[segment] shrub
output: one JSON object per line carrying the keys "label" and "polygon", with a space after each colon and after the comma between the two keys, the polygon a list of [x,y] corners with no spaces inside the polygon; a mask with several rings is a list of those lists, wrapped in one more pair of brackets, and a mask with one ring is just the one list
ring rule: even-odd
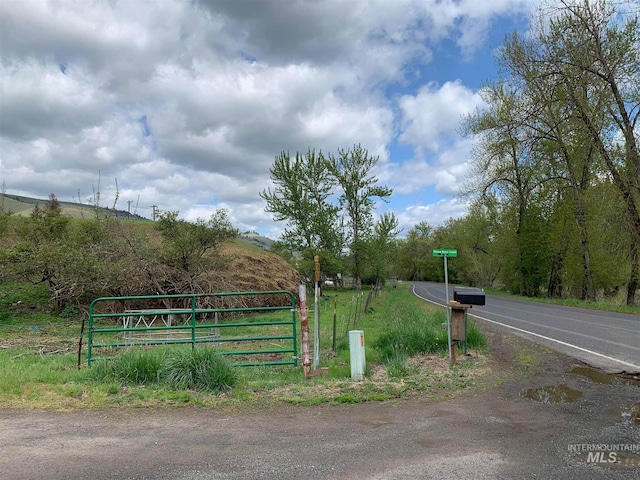
{"label": "shrub", "polygon": [[236,373],[226,360],[214,350],[210,348],[188,349],[173,349],[165,358],[160,371],[160,380],[175,389],[189,389],[213,392],[219,392],[229,390],[235,385],[237,378]]}
{"label": "shrub", "polygon": [[113,359],[97,362],[93,368],[89,371],[90,378],[102,381],[119,381],[126,384],[145,384],[157,382],[159,377],[159,372],[162,364],[164,351],[160,349],[150,350],[145,350],[133,349],[118,357]]}

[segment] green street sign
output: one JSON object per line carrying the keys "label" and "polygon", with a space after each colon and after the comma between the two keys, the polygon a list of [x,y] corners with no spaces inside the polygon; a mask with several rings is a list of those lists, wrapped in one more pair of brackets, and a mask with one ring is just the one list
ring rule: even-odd
{"label": "green street sign", "polygon": [[457,250],[455,249],[434,249],[433,252],[433,256],[436,257],[457,257]]}

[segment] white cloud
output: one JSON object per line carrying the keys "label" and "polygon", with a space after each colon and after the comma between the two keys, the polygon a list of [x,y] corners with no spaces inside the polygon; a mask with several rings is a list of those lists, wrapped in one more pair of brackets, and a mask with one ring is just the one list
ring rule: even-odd
{"label": "white cloud", "polygon": [[452,82],[447,82],[441,86],[431,83],[422,87],[415,96],[409,95],[402,96],[399,101],[399,105],[402,112],[402,121],[403,131],[399,137],[400,141],[413,145],[419,149],[426,148],[432,151],[437,151],[457,135],[464,115],[471,113],[483,103],[479,95],[463,85],[459,80]]}
{"label": "white cloud", "polygon": [[464,215],[468,207],[466,203],[456,198],[443,200],[436,203],[427,205],[415,205],[407,208],[398,214],[399,224],[403,229],[403,233],[406,234],[415,225],[420,222],[425,221],[430,225],[434,227],[442,226],[447,220],[459,218]]}
{"label": "white cloud", "polygon": [[457,195],[467,172],[469,156],[475,140],[468,138],[459,138],[450,142],[449,148],[443,150],[427,159],[420,157],[398,163],[391,163],[385,166],[383,173],[380,177],[399,195],[412,195],[428,187],[434,187],[436,192],[442,195],[451,196]]}
{"label": "white cloud", "polygon": [[[61,199],[87,198],[98,186],[105,205],[116,196],[116,178],[121,202],[139,201],[140,211],[150,216],[151,204],[163,210],[180,210],[185,218],[208,217],[215,208],[226,205],[239,228],[278,232],[258,195],[269,183],[269,168],[280,151],[306,151],[309,147],[329,153],[359,143],[381,159],[380,176],[402,194],[413,194],[430,187],[445,195],[452,195],[465,168],[463,156],[467,145],[455,136],[460,116],[479,104],[477,95],[459,81],[414,87],[422,67],[432,61],[441,41],[454,41],[465,56],[474,54],[496,15],[521,13],[528,3],[524,0],[475,1],[395,0],[254,1],[250,0],[163,0],[161,4],[126,0],[84,1],[31,0],[2,2],[0,16],[0,176],[9,192],[44,197],[53,192]],[[415,150],[416,155],[402,160],[393,156],[391,146],[395,138]],[[387,89],[400,85],[408,89],[396,104]]]}

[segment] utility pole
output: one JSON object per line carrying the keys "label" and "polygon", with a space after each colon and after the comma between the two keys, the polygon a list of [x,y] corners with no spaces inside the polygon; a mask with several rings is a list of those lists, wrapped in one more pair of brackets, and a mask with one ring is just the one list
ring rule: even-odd
{"label": "utility pole", "polygon": [[153,210],[153,220],[155,223],[156,219],[157,205],[153,205],[151,206]]}
{"label": "utility pole", "polygon": [[130,219],[131,211],[130,213],[131,208],[131,204],[134,202],[132,200],[128,200],[127,203],[128,208],[127,212],[128,214],[128,219]]}

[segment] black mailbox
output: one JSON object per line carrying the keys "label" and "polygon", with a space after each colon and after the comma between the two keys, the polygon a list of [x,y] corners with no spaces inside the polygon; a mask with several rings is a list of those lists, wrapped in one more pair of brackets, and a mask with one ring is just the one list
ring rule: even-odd
{"label": "black mailbox", "polygon": [[462,304],[475,305],[485,305],[485,294],[483,290],[479,288],[463,287],[454,287],[453,294],[454,300]]}

